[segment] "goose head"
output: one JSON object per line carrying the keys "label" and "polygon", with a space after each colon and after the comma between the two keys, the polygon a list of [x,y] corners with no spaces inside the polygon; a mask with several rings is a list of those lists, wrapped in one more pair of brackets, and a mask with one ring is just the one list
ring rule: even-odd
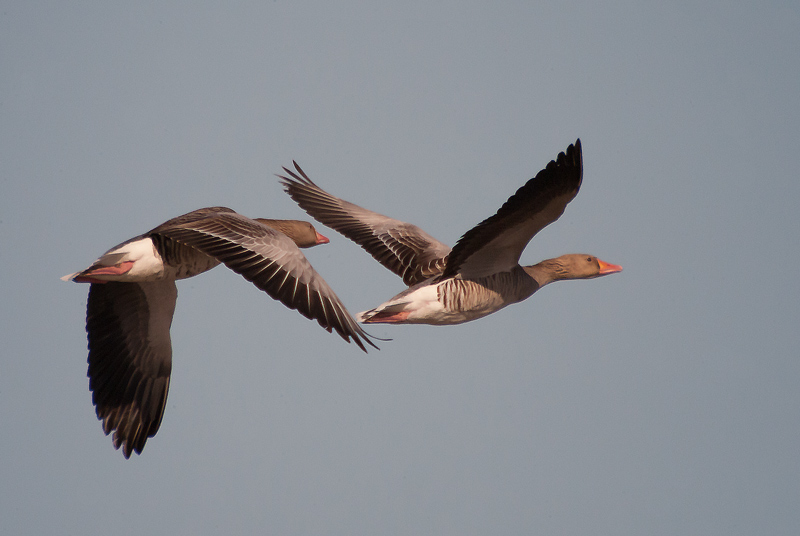
{"label": "goose head", "polygon": [[314,247],[312,246],[329,243],[329,239],[317,232],[310,222],[298,220],[278,220],[272,219],[256,218],[256,220],[263,224],[275,229],[286,235],[294,241],[298,247],[303,248]]}

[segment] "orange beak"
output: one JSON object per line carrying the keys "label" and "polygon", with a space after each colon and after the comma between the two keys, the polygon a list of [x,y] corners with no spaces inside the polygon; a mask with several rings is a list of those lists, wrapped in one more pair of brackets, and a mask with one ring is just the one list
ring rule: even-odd
{"label": "orange beak", "polygon": [[620,266],[607,263],[597,258],[600,269],[599,275],[605,275],[613,273],[621,272],[623,268]]}
{"label": "orange beak", "polygon": [[316,232],[316,245],[325,244],[330,242],[330,240],[326,237],[322,235],[318,232]]}

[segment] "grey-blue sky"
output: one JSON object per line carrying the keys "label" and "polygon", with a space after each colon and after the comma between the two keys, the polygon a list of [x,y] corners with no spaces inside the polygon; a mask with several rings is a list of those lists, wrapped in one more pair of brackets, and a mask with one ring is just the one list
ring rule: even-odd
{"label": "grey-blue sky", "polygon": [[[794,158],[800,134],[800,13],[792,3],[635,3],[424,3],[384,6],[358,2],[303,4],[280,2],[196,3],[5,3],[0,10],[0,216],[3,362],[0,377],[0,526],[12,534],[129,533],[420,534],[554,533],[677,534],[792,534],[798,525],[800,427],[797,253],[798,167]],[[372,327],[373,334],[395,339],[366,356],[221,268],[182,284],[173,329],[174,375],[163,427],[141,456],[126,462],[102,435],[86,390],[85,288],[57,278],[85,266],[107,248],[186,210],[222,204],[251,216],[302,216],[272,176],[295,158],[315,181],[338,196],[416,224],[447,243],[496,210],[510,194],[578,136],[584,144],[585,177],[582,191],[560,220],[535,239],[522,258],[530,262],[568,252],[587,252],[626,267],[619,276],[550,286],[526,302],[462,327]],[[402,288],[399,280],[333,231],[325,232],[333,241],[307,255],[353,312],[376,305]]]}

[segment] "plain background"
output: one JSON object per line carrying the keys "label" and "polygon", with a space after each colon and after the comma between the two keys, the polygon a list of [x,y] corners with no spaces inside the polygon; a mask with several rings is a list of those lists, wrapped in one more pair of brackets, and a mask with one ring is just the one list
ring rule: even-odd
{"label": "plain background", "polygon": [[[800,531],[800,405],[798,149],[800,138],[800,9],[796,2],[274,2],[1,2],[0,7],[0,315],[0,534],[438,534],[790,535]],[[181,283],[173,328],[174,368],[162,429],[140,455],[126,461],[103,435],[86,387],[85,285],[63,283],[58,277],[85,267],[108,248],[177,215],[205,206],[225,205],[251,217],[304,218],[273,176],[296,159],[313,180],[337,196],[412,223],[451,245],[578,137],[583,141],[585,172],[582,190],[560,220],[536,237],[523,255],[525,264],[570,252],[589,253],[625,267],[624,273],[590,281],[558,283],[486,319],[454,327],[377,326],[369,332],[394,339],[367,355],[274,301],[223,267]],[[331,243],[306,253],[353,313],[375,306],[403,289],[402,282],[346,239],[321,226]]]}

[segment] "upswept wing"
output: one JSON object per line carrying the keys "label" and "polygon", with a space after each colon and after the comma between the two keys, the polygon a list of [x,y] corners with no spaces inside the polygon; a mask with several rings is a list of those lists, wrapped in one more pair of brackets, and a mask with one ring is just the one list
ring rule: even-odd
{"label": "upswept wing", "polygon": [[410,286],[442,273],[450,248],[428,234],[417,226],[376,213],[331,195],[312,182],[297,163],[293,161],[296,172],[283,167],[288,176],[278,175],[288,194],[312,217],[358,244],[384,266],[403,279],[406,285]]}
{"label": "upswept wing", "polygon": [[517,265],[522,252],[535,234],[560,217],[568,203],[577,195],[582,179],[582,161],[581,144],[579,139],[509,198],[496,213],[466,232],[458,241],[449,255],[443,274],[443,279],[460,274],[467,279],[510,270]]}

